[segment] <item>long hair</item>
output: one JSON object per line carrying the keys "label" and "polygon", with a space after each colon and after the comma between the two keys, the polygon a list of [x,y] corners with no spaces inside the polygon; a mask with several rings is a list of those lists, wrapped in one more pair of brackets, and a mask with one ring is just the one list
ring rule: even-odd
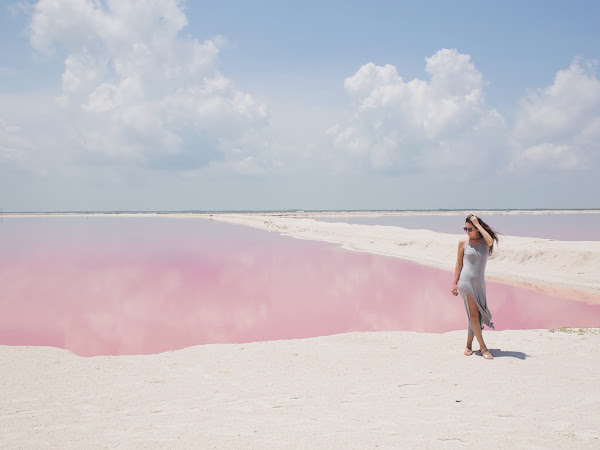
{"label": "long hair", "polygon": [[[498,235],[501,234],[495,231],[479,216],[477,216],[478,221],[481,226],[487,231],[495,242],[497,245],[499,242],[499,238]],[[467,222],[474,226],[472,221],[471,220],[472,214],[469,214],[466,218],[466,222]],[[489,247],[488,251],[490,256],[492,255],[495,245],[493,244]]]}

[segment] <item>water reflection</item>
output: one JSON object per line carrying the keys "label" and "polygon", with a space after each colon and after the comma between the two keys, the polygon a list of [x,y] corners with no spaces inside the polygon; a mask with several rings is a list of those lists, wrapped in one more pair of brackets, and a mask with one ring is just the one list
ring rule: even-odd
{"label": "water reflection", "polygon": [[[0,303],[3,313],[0,319],[0,345],[50,345],[68,349],[80,355],[147,354],[207,343],[243,342],[308,337],[352,331],[402,330],[440,332],[466,328],[466,315],[461,299],[448,294],[453,273],[416,265],[392,258],[344,251],[330,244],[292,239],[258,230],[200,219],[116,218],[86,218],[6,219],[0,231]],[[511,286],[489,282],[488,287],[489,302],[497,329],[542,328],[600,326],[600,306],[574,302]]]}

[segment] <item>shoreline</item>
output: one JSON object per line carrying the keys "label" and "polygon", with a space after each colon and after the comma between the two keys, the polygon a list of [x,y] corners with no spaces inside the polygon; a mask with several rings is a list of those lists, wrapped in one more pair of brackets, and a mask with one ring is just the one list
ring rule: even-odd
{"label": "shoreline", "polygon": [[[503,236],[501,244],[487,264],[486,275],[488,279],[533,289],[558,296],[575,290],[573,298],[596,304],[600,302],[600,241],[562,241],[514,236]],[[344,249],[396,257],[419,264],[453,272],[456,260],[457,244],[464,235],[439,233],[428,230],[415,230],[392,226],[351,224],[317,221],[311,218],[300,218],[285,216],[230,214],[212,215],[213,220],[253,227],[301,239],[324,241],[339,245]]]}
{"label": "shoreline", "polygon": [[[399,448],[476,447],[487,441],[498,447],[597,448],[600,441],[597,419],[600,415],[599,361],[590,349],[600,347],[600,328],[485,331],[485,339],[495,360],[485,361],[477,352],[470,357],[462,356],[466,330],[434,333],[399,331],[355,332],[316,337],[235,344],[204,344],[156,354],[82,357],[57,347],[0,345],[0,364],[4,369],[0,392],[0,447],[90,448],[123,446],[135,448],[301,448]],[[458,235],[390,227],[319,222],[306,218],[238,214],[200,217],[259,228],[292,237],[332,242],[349,250],[376,253],[410,260],[411,256],[433,255],[430,265],[440,262],[454,264]],[[598,268],[596,244],[592,258],[581,262],[591,248],[579,248],[581,243],[515,237],[503,258],[489,261],[525,266],[531,279],[543,265],[561,272],[551,254],[564,255],[580,268]],[[571,289],[564,284],[529,283],[531,289]],[[175,215],[167,218],[191,218],[199,215]],[[501,282],[518,283],[505,277]]]}
{"label": "shoreline", "polygon": [[[168,219],[207,219],[256,228],[299,239],[315,240],[336,244],[347,250],[363,252],[399,258],[415,263],[452,272],[454,268],[458,241],[463,238],[463,234],[449,234],[420,229],[409,229],[393,226],[350,224],[338,222],[326,222],[314,220],[315,217],[359,217],[433,215],[463,215],[468,211],[416,212],[404,212],[388,211],[385,215],[381,212],[356,211],[344,212],[198,213],[54,213],[24,214],[4,213],[3,218],[8,219],[26,217],[48,218],[55,217],[156,217]],[[600,241],[565,241],[504,235],[498,248],[488,262],[486,278],[490,280],[535,290],[551,295],[566,297],[594,304],[600,304]],[[479,214],[600,214],[600,210],[491,211],[473,211]]]}

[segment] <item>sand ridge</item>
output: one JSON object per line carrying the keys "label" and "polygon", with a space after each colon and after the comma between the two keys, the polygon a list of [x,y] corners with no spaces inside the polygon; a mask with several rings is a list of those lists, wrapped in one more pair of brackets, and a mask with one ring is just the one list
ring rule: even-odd
{"label": "sand ridge", "polygon": [[[298,238],[324,241],[338,244],[347,249],[398,257],[421,264],[453,271],[455,266],[458,242],[465,235],[440,233],[427,230],[413,230],[394,226],[362,225],[339,222],[325,222],[306,217],[296,217],[292,215],[280,214],[215,214],[210,217],[214,220],[245,225]],[[588,291],[581,296],[587,301],[600,302],[600,241],[563,241],[502,235],[500,244],[488,264],[485,272],[489,278],[518,283],[531,287],[538,285],[550,292],[552,287],[560,290],[570,289]]]}

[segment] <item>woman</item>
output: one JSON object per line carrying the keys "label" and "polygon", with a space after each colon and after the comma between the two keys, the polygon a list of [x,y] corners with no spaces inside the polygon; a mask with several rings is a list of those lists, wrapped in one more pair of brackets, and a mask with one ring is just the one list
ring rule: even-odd
{"label": "woman", "polygon": [[459,242],[454,281],[451,291],[454,296],[460,294],[464,302],[468,318],[468,336],[464,353],[467,357],[473,354],[472,347],[473,338],[476,337],[480,347],[481,355],[486,359],[493,359],[482,337],[483,323],[494,330],[491,314],[487,306],[485,278],[485,269],[488,257],[493,252],[494,242],[498,242],[498,238],[495,232],[482,220],[470,213],[467,217],[464,229],[468,237]]}

